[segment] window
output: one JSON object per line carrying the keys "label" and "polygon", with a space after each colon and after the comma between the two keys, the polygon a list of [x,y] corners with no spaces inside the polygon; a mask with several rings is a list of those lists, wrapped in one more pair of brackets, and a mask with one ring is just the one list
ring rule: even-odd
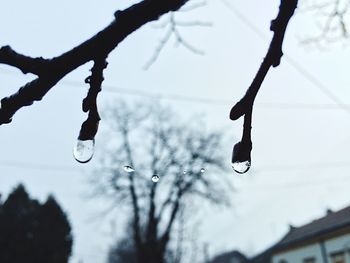
{"label": "window", "polygon": [[313,257],[307,257],[309,258],[305,258],[303,261],[303,263],[316,263],[316,259]]}
{"label": "window", "polygon": [[331,263],[345,263],[345,257],[344,252],[339,252],[331,254]]}

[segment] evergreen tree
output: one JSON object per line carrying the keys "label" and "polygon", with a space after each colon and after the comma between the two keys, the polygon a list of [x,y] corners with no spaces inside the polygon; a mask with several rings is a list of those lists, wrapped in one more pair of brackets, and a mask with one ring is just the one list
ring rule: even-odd
{"label": "evergreen tree", "polygon": [[39,203],[35,200],[31,200],[28,195],[23,186],[19,185],[9,196],[2,206],[2,209],[0,219],[0,246],[1,250],[0,257],[0,262],[8,263],[13,262],[35,262],[37,258],[34,251],[33,246],[35,242],[34,237],[35,229],[37,224],[36,217],[39,207]]}
{"label": "evergreen tree", "polygon": [[47,200],[41,207],[39,215],[39,230],[38,232],[41,240],[39,250],[41,250],[41,262],[60,263],[67,262],[70,255],[72,251],[72,242],[73,242],[70,225],[67,219],[66,215],[62,210],[59,205],[56,201],[53,196],[49,196]]}
{"label": "evergreen tree", "polygon": [[44,204],[40,204],[37,200],[30,198],[23,185],[19,185],[8,197],[6,201],[2,204],[0,211],[0,263],[67,263],[71,253],[72,239],[70,224],[65,214],[57,203],[54,198],[50,196]]}

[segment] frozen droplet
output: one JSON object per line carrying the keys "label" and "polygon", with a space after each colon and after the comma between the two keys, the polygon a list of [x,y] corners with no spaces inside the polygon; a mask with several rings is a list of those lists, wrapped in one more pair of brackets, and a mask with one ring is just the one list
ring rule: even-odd
{"label": "frozen droplet", "polygon": [[203,173],[205,172],[205,168],[201,168],[200,172]]}
{"label": "frozen droplet", "polygon": [[153,181],[151,182],[157,183],[160,179],[160,177],[159,176],[155,174],[156,175],[153,175],[151,179]]}
{"label": "frozen droplet", "polygon": [[125,164],[124,169],[125,171],[129,173],[134,172],[135,171],[133,167],[126,165]]}
{"label": "frozen droplet", "polygon": [[188,173],[187,172],[186,170],[184,171],[183,172],[184,175]]}
{"label": "frozen droplet", "polygon": [[81,163],[85,163],[89,162],[92,158],[94,153],[94,140],[80,140],[78,139],[76,144],[73,149],[73,153],[74,157],[77,161]]}
{"label": "frozen droplet", "polygon": [[250,161],[246,160],[247,161],[243,161],[241,162],[237,161],[233,163],[232,162],[232,167],[234,170],[236,172],[240,174],[244,174],[245,173],[250,169],[251,163]]}

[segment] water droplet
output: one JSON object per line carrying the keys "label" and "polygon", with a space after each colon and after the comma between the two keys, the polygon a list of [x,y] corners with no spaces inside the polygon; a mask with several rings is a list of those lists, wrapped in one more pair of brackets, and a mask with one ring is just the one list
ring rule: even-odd
{"label": "water droplet", "polygon": [[236,172],[240,174],[244,174],[245,173],[249,170],[251,166],[251,162],[247,160],[246,161],[242,161],[242,162],[237,161],[233,163],[232,162],[232,167],[234,170]]}
{"label": "water droplet", "polygon": [[126,165],[125,164],[124,169],[125,171],[129,173],[134,172],[135,171],[133,167]]}
{"label": "water droplet", "polygon": [[77,161],[81,163],[85,163],[89,162],[92,158],[94,153],[94,140],[80,140],[78,139],[76,144],[73,149],[73,153],[74,157]]}
{"label": "water droplet", "polygon": [[151,179],[153,181],[151,182],[157,183],[160,179],[160,177],[159,176],[155,174],[156,175],[153,175]]}
{"label": "water droplet", "polygon": [[201,168],[200,172],[203,173],[205,172],[205,168]]}
{"label": "water droplet", "polygon": [[188,173],[187,172],[186,170],[184,171],[183,172],[184,175]]}

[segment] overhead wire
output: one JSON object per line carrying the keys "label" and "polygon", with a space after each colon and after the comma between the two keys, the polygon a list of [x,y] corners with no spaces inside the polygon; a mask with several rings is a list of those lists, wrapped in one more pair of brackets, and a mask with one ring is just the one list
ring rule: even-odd
{"label": "overhead wire", "polygon": [[[332,91],[317,78],[312,74],[304,67],[294,59],[290,56],[284,52],[284,60],[305,78],[317,88],[340,108],[344,110],[350,114],[350,107],[346,104]],[[252,31],[261,39],[265,41],[269,39],[250,19],[236,8],[232,3],[227,0],[220,0],[231,12],[237,18]]]}
{"label": "overhead wire", "polygon": [[[326,163],[301,164],[295,165],[281,165],[274,168],[266,166],[258,168],[253,171],[254,176],[259,176],[260,173],[273,172],[289,172],[309,170],[318,169],[329,169],[349,167],[350,166],[350,162],[337,162],[331,163]],[[19,169],[27,169],[44,171],[65,172],[80,172],[83,170],[73,166],[53,164],[38,164],[15,161],[4,160],[0,160],[0,166],[5,167]],[[277,189],[290,186],[290,187],[303,186],[307,185],[311,186],[315,185],[314,181],[310,182],[297,182],[299,181],[290,183],[278,185],[278,184],[258,186],[259,188],[266,189]],[[333,175],[332,178],[322,178],[325,179],[317,182],[318,185],[328,183],[334,180]]]}
{"label": "overhead wire", "polygon": [[[260,166],[254,170],[254,174],[269,172],[274,172],[287,171],[292,172],[300,170],[326,169],[335,168],[350,167],[350,162],[321,162],[323,163],[301,164],[288,165],[270,166]],[[28,169],[50,171],[64,171],[62,172],[71,171],[81,171],[81,168],[78,167],[59,164],[48,164],[32,163],[24,162],[9,160],[0,160],[0,166],[12,168]]]}
{"label": "overhead wire", "polygon": [[291,182],[286,183],[262,184],[256,184],[252,186],[249,186],[249,189],[245,186],[244,187],[246,190],[252,190],[255,192],[261,190],[261,191],[272,190],[281,190],[285,191],[287,189],[299,189],[305,187],[318,187],[333,184],[340,184],[338,183],[344,184],[344,182],[350,182],[350,177],[348,176],[344,176],[337,178],[339,180],[334,180],[334,178],[326,178],[322,180],[312,180],[307,181],[303,180],[299,180]]}
{"label": "overhead wire", "polygon": [[[300,74],[317,88],[332,101],[336,104],[329,104],[291,103],[257,103],[257,107],[265,108],[280,109],[317,110],[325,109],[330,110],[335,110],[342,109],[349,113],[350,113],[350,104],[345,103],[333,92],[316,77],[312,74],[304,67],[294,59],[285,53],[284,56],[285,61],[295,69]],[[225,99],[218,99],[204,98],[184,95],[146,92],[138,89],[122,88],[109,85],[102,85],[106,92],[135,96],[146,97],[152,99],[161,99],[177,101],[203,103],[201,104],[224,106],[232,105],[233,101]],[[266,42],[269,38],[245,15],[236,8],[232,3],[227,0],[220,0],[227,7],[229,11],[261,39]],[[72,80],[64,80],[59,83],[72,86],[81,86],[81,82]],[[7,74],[14,74],[14,72],[0,68],[0,72]]]}
{"label": "overhead wire", "polygon": [[[324,109],[333,110],[343,109],[350,113],[350,105],[344,103],[329,89],[313,75],[291,57],[285,54],[284,59],[303,76],[335,103],[337,105],[329,104],[290,103],[257,103],[257,106],[262,108],[310,110],[320,110]],[[135,96],[146,97],[152,99],[161,99],[177,101],[192,102],[211,105],[216,105],[220,106],[225,105],[232,105],[232,101],[224,99],[212,99],[172,94],[158,94],[142,91],[143,90],[121,88],[109,85],[103,85],[104,90],[111,93],[121,94]],[[0,161],[0,166],[15,168],[40,170],[47,171],[60,171],[64,172],[81,171],[81,169],[73,166],[69,166],[49,164],[37,164],[14,161]],[[327,168],[343,166],[350,166],[350,163],[332,164],[322,164],[285,166],[265,168],[255,172],[260,173],[266,171],[266,170],[270,172],[290,171],[321,168]],[[246,16],[241,13],[225,0],[222,0],[236,16],[262,39],[265,40],[267,39],[266,35],[253,24]],[[314,181],[308,184],[297,182],[291,186],[290,184],[270,186],[264,186],[258,188],[260,189],[279,189],[304,186],[315,186]],[[63,80],[62,84],[73,86],[81,86],[81,82],[70,80]],[[318,185],[331,182],[328,180],[323,180],[316,185]],[[89,255],[98,257],[102,256],[94,253],[89,253]],[[77,253],[76,256],[81,257],[87,253]],[[3,69],[0,69],[3,73]]]}
{"label": "overhead wire", "polygon": [[[298,103],[258,103],[257,106],[262,108],[285,109],[297,109],[302,110],[306,109],[313,110],[311,109],[318,110],[324,109],[333,110],[344,109],[350,113],[350,104],[345,104],[319,80],[307,70],[297,62],[286,54],[284,56],[286,61],[311,83],[325,94],[329,98],[336,104],[320,104]],[[136,89],[122,88],[110,85],[103,85],[103,89],[107,92],[135,96],[146,97],[152,99],[162,99],[178,101],[191,102],[214,105],[232,105],[232,101],[225,99],[213,99],[174,94],[154,93]],[[75,167],[71,167],[59,165],[44,164],[32,164],[14,161],[0,161],[0,165],[8,167],[29,169],[46,170],[65,171],[80,170]],[[263,40],[265,41],[269,38],[242,13],[230,3],[226,0],[222,0],[222,3],[244,24]],[[321,164],[308,165],[310,164],[301,165],[264,168],[255,172],[260,173],[266,171],[272,172],[301,170],[318,168],[322,166],[323,168],[330,167],[339,167],[339,163],[329,164],[319,163]],[[81,82],[73,80],[64,80],[59,83],[72,86],[81,86]],[[0,72],[7,74],[14,74],[14,72],[0,68]],[[348,166],[349,164],[342,164]]]}
{"label": "overhead wire", "polygon": [[[197,103],[216,106],[230,106],[234,103],[230,100],[224,99],[214,99],[198,97],[183,95],[164,93],[158,93],[146,92],[142,90],[138,89],[122,88],[112,85],[102,84],[104,91],[114,94],[118,94],[132,96],[142,97],[152,99],[161,99],[173,101],[189,102],[193,103]],[[346,108],[350,110],[350,104],[342,104],[342,108],[335,104],[330,104],[294,103],[283,103],[278,102],[274,103],[257,103],[256,107],[267,109],[297,110],[337,110],[341,109]],[[74,80],[61,80],[60,84],[77,87],[81,87],[81,82]],[[6,74],[13,75],[14,72],[5,70],[2,68],[0,68],[1,72]]]}
{"label": "overhead wire", "polygon": [[28,169],[35,170],[50,171],[71,172],[76,171],[74,172],[79,172],[82,170],[78,168],[73,166],[60,165],[54,164],[43,164],[35,163],[37,164],[31,163],[18,161],[8,160],[0,160],[0,166],[5,167],[11,168]]}
{"label": "overhead wire", "polygon": [[256,173],[265,173],[266,171],[270,173],[271,172],[279,172],[284,171],[293,172],[303,170],[327,169],[332,168],[339,168],[350,167],[350,162],[348,161],[342,161],[332,162],[326,161],[328,162],[307,163],[301,164],[279,165],[272,165],[260,166],[256,169],[253,171]]}

